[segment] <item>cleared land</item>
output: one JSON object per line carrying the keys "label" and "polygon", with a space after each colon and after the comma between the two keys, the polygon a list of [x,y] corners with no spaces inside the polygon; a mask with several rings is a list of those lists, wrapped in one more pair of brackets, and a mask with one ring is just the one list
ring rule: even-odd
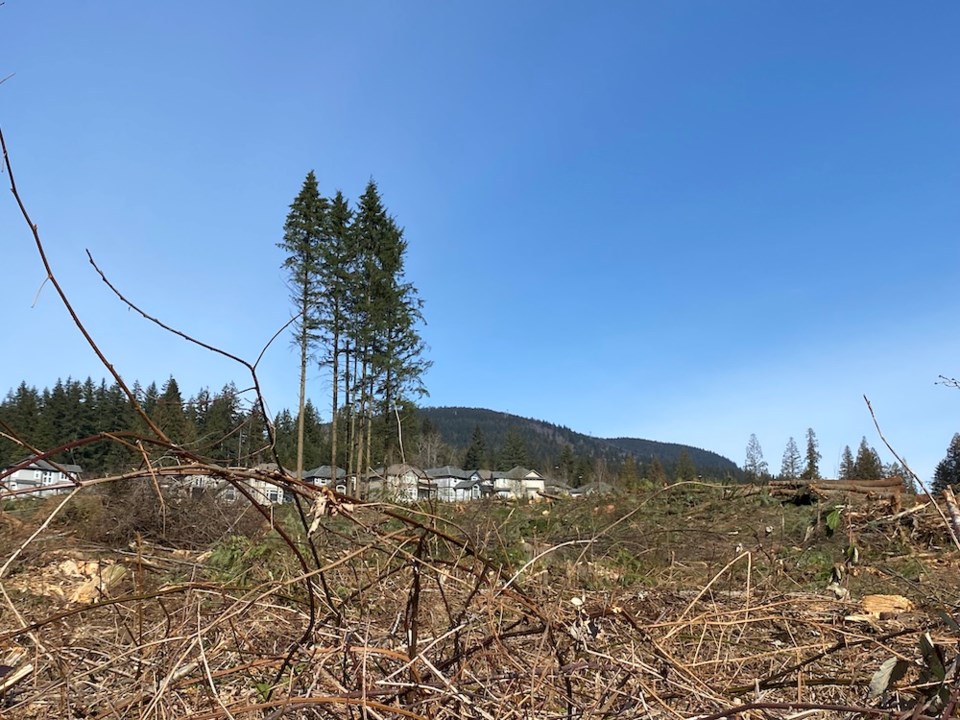
{"label": "cleared land", "polygon": [[689,484],[629,495],[522,505],[490,504],[409,507],[349,505],[329,494],[301,516],[291,505],[275,510],[271,521],[247,506],[169,498],[162,507],[149,488],[114,484],[103,490],[85,489],[43,527],[62,498],[8,504],[0,519],[0,656],[3,718],[504,718],[883,717],[954,717],[959,629],[952,616],[960,598],[960,561],[939,514],[914,496],[879,500],[841,496],[801,506],[746,488]]}

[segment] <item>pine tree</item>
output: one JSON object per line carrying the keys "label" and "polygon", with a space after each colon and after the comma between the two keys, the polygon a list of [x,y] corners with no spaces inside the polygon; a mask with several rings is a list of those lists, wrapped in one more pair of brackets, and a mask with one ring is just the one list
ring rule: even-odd
{"label": "pine tree", "polygon": [[[356,253],[349,301],[350,317],[347,323],[348,341],[353,351],[352,390],[351,443],[359,472],[370,466],[374,448],[382,459],[394,455],[399,440],[396,419],[397,410],[406,401],[425,392],[421,377],[430,364],[422,357],[424,346],[417,327],[422,324],[421,303],[413,286],[404,280],[404,261],[407,245],[401,230],[387,212],[375,183],[371,180],[360,200],[352,227]],[[374,445],[374,419],[380,416],[378,442]]]}
{"label": "pine tree", "polygon": [[680,453],[674,467],[674,476],[676,482],[690,481],[697,478],[696,468],[687,450],[683,449]]}
{"label": "pine tree", "polygon": [[667,477],[659,457],[654,456],[649,469],[649,481],[656,487],[661,487],[667,485]]}
{"label": "pine tree", "polygon": [[162,389],[152,416],[157,425],[172,442],[181,445],[196,439],[196,429],[189,420],[185,411],[183,399],[178,384],[175,379],[171,376],[164,385]]}
{"label": "pine tree", "polygon": [[342,192],[338,191],[331,204],[327,217],[325,240],[321,247],[322,257],[321,272],[322,292],[321,325],[327,334],[328,354],[331,371],[331,466],[338,467],[338,421],[340,405],[341,356],[346,356],[346,349],[349,297],[356,292],[350,286],[356,280],[353,272],[356,250],[355,237],[352,226],[353,214]]}
{"label": "pine tree", "polygon": [[854,457],[848,444],[844,449],[841,458],[839,472],[839,480],[848,481],[854,479]]}
{"label": "pine tree", "polygon": [[621,466],[619,474],[619,483],[622,488],[629,491],[634,491],[638,489],[640,484],[640,477],[636,461],[633,455],[627,455]]}
{"label": "pine tree", "polygon": [[485,436],[478,423],[474,428],[470,443],[467,450],[463,463],[463,468],[467,470],[474,470],[483,468],[487,457],[487,449]]}
{"label": "pine tree", "polygon": [[852,476],[852,480],[875,480],[881,478],[883,475],[882,463],[875,449],[869,446],[865,437],[863,437],[854,462]]}
{"label": "pine tree", "polygon": [[504,445],[499,455],[498,470],[506,471],[518,466],[525,467],[528,462],[528,456],[526,443],[516,428],[511,427],[506,434]]}
{"label": "pine tree", "polygon": [[805,459],[806,463],[800,478],[807,480],[815,480],[820,479],[819,461],[821,460],[821,455],[818,449],[818,441],[812,428],[808,428],[806,435],[806,452]]}
{"label": "pine tree", "polygon": [[571,445],[565,443],[561,450],[558,465],[561,475],[561,479],[568,483],[573,476],[575,468],[575,457]]}
{"label": "pine tree", "polygon": [[788,440],[783,456],[780,473],[780,479],[785,480],[796,480],[800,474],[800,470],[801,456],[796,442],[791,435]]}
{"label": "pine tree", "polygon": [[744,471],[748,481],[759,482],[765,481],[769,476],[767,464],[763,457],[762,449],[756,435],[751,434],[747,444]]}
{"label": "pine tree", "polygon": [[938,493],[942,492],[946,487],[955,485],[960,482],[960,433],[956,433],[953,437],[947,449],[946,457],[938,463],[935,472],[932,486],[931,488],[933,492]]}
{"label": "pine tree", "polygon": [[308,361],[316,345],[319,325],[318,304],[320,285],[319,267],[322,259],[320,245],[326,220],[327,200],[320,195],[315,174],[311,170],[307,175],[300,192],[292,203],[285,223],[283,241],[277,245],[288,254],[282,266],[287,270],[290,294],[296,317],[295,329],[300,361],[300,376],[297,439],[296,478],[301,479],[304,467],[304,408],[306,401],[306,382]]}

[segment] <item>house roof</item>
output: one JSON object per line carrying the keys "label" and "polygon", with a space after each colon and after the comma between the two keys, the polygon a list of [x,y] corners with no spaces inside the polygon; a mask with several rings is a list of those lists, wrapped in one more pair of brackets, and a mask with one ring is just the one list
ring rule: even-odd
{"label": "house roof", "polygon": [[69,473],[82,473],[82,467],[78,465],[62,463],[53,464],[44,459],[26,458],[18,462],[8,465],[5,469],[16,467],[29,461],[29,464],[19,468],[26,470],[40,470],[58,472],[62,470]]}
{"label": "house roof", "polygon": [[[329,479],[334,477],[331,466],[327,465],[322,465],[315,468],[304,472],[303,476],[305,479],[314,478],[325,478]],[[345,477],[346,473],[344,469],[337,467],[335,470],[335,476],[337,480]]]}
{"label": "house roof", "polygon": [[406,463],[401,463],[388,466],[383,474],[388,477],[393,476],[400,476],[409,473],[415,474],[418,478],[427,479],[428,477],[426,473],[421,469]]}
{"label": "house roof", "polygon": [[445,466],[438,468],[432,468],[425,471],[428,476],[435,479],[442,477],[447,477],[456,478],[462,480],[470,479],[471,473],[460,468],[452,466]]}
{"label": "house roof", "polygon": [[537,472],[521,466],[516,466],[505,473],[500,477],[513,480],[520,480],[528,478],[532,476],[536,479],[543,479],[541,475]]}

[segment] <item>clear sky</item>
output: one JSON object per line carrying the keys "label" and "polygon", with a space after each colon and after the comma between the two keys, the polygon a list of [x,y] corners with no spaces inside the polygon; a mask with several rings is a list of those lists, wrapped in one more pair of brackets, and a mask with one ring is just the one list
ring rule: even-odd
{"label": "clear sky", "polygon": [[[242,370],[150,327],[116,302],[86,262],[85,247],[129,297],[177,327],[250,359],[290,315],[277,243],[286,213],[308,170],[315,169],[325,195],[341,189],[354,200],[372,176],[409,240],[408,275],[426,303],[430,404],[486,407],[547,420],[598,436],[631,436],[703,446],[743,463],[747,439],[756,432],[772,470],[777,471],[786,441],[813,426],[820,440],[825,474],[835,474],[841,449],[866,437],[889,462],[861,396],[870,396],[886,436],[923,477],[929,477],[960,424],[960,392],[934,384],[939,374],[960,375],[958,231],[960,227],[960,4],[947,2],[464,2],[67,2],[8,0],[0,9],[0,77],[0,117],[20,187],[61,281],[103,349],[127,378],[161,383],[172,373],[186,394],[232,380],[245,387]],[[62,378],[106,375],[47,286],[35,249],[11,197],[0,203],[1,393],[24,380],[41,388]],[[260,372],[272,410],[293,407],[297,382],[296,354],[285,340],[268,351]],[[317,369],[310,394],[323,407],[328,391]]]}

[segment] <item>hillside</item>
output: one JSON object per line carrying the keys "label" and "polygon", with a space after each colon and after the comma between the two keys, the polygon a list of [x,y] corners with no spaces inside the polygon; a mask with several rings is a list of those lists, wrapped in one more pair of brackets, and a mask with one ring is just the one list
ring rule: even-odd
{"label": "hillside", "polygon": [[714,452],[686,445],[634,438],[603,439],[590,436],[544,421],[481,408],[449,407],[426,407],[419,410],[422,417],[435,427],[444,442],[464,452],[469,445],[474,429],[478,426],[485,437],[488,447],[495,450],[503,447],[511,430],[524,441],[532,465],[542,469],[554,466],[566,446],[576,457],[606,461],[617,466],[630,454],[642,465],[651,462],[656,456],[665,468],[671,468],[685,450],[700,473],[716,477],[734,476],[739,479],[740,471],[734,462]]}

